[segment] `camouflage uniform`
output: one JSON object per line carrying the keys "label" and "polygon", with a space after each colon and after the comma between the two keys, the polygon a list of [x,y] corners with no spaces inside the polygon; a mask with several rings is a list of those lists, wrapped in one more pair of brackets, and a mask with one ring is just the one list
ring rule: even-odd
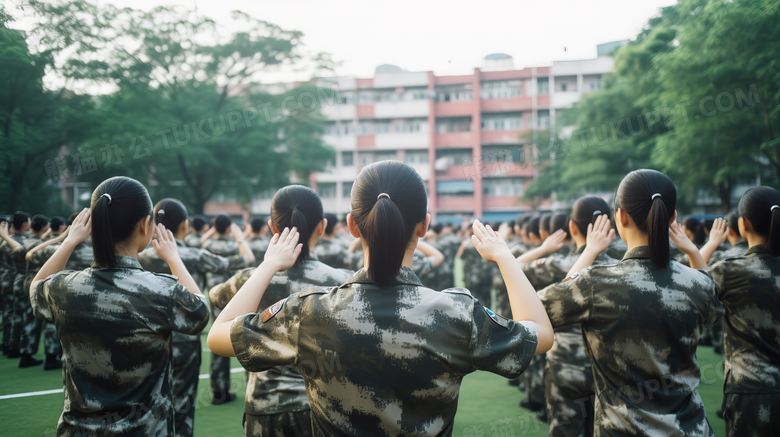
{"label": "camouflage uniform", "polygon": [[17,318],[21,319],[21,324],[17,325],[20,329],[12,331],[12,341],[16,344],[16,338],[19,337],[19,348],[21,354],[35,354],[38,350],[42,328],[42,321],[34,316],[30,302],[29,293],[29,287],[40,266],[25,258],[27,252],[44,241],[39,238],[31,235],[18,247],[11,252],[11,256],[16,266],[17,274],[14,279],[15,312]]}
{"label": "camouflage uniform", "polygon": [[269,244],[271,238],[262,236],[257,236],[246,240],[248,245],[253,253],[255,260],[255,265],[259,265],[263,260]]}
{"label": "camouflage uniform", "polygon": [[[544,374],[544,385],[547,415],[549,426],[549,435],[553,437],[588,436],[593,435],[593,405],[592,398],[595,392],[591,362],[586,352],[581,325],[574,324],[556,328],[553,346],[546,354],[546,364]],[[564,278],[586,247],[582,246],[570,255],[557,257],[553,255],[546,262],[554,273],[556,283]],[[593,265],[605,265],[616,264],[620,261],[610,258],[606,250],[596,257]],[[547,311],[552,311],[552,307],[547,307]]]}
{"label": "camouflage uniform", "polygon": [[[740,257],[746,253],[748,249],[748,242],[743,239],[734,244],[732,247],[721,251],[715,251],[710,258],[709,265],[712,267],[720,261],[736,257]],[[725,316],[716,323],[708,327],[705,334],[711,339],[711,342],[716,351],[722,351],[723,341],[725,326]]]}
{"label": "camouflage uniform", "polygon": [[421,251],[416,249],[413,255],[412,270],[415,274],[426,287],[434,289],[437,282],[438,267],[434,267],[432,257],[426,257]]}
{"label": "camouflage uniform", "polygon": [[[199,373],[202,356],[202,348],[200,338],[200,332],[189,334],[174,332],[172,336],[172,357],[174,418],[176,427],[176,435],[189,437],[193,436],[195,406]],[[228,258],[217,256],[204,249],[187,247],[183,241],[176,240],[179,257],[197,284],[203,282],[206,273],[223,273],[247,266],[243,256],[238,255]],[[171,274],[171,270],[166,262],[159,258],[155,249],[151,247],[138,254],[138,261],[145,270],[155,273]]]}
{"label": "camouflage uniform", "polygon": [[[12,249],[4,240],[0,242],[0,284],[0,288],[3,298],[2,302],[3,304],[2,312],[3,322],[3,346],[11,350],[19,350],[19,336],[12,341],[15,332],[20,332],[20,327],[15,326],[21,323],[21,317],[16,317],[15,308],[14,281],[17,274],[16,265],[12,257]],[[11,238],[21,244],[29,236],[26,234],[10,234]]]}
{"label": "camouflage uniform", "polygon": [[202,236],[202,234],[192,232],[185,235],[183,240],[186,246],[190,247],[201,248],[202,244],[200,240]]}
{"label": "camouflage uniform", "polygon": [[441,252],[444,256],[444,260],[437,270],[436,280],[434,289],[441,290],[454,287],[454,259],[461,241],[455,235],[450,233],[434,240],[431,245]]}
{"label": "camouflage uniform", "polygon": [[750,248],[744,256],[726,259],[715,265],[710,272],[719,286],[718,297],[726,309],[726,324],[724,341],[725,369],[724,393],[725,397],[723,412],[728,436],[761,436],[776,435],[780,429],[780,415],[776,410],[780,405],[780,279],[780,257],[774,256],[764,245],[757,245]]}
{"label": "camouflage uniform", "polygon": [[57,436],[99,435],[104,436],[171,436],[175,434],[173,415],[171,369],[171,332],[190,334],[200,332],[208,322],[208,309],[203,298],[191,294],[170,275],[154,274],[143,270],[137,260],[131,257],[118,256],[116,268],[91,268],[80,272],[66,271],[53,275],[38,283],[32,294],[32,305],[36,317],[54,322],[63,346],[63,377],[65,381],[64,409],[57,427]]}
{"label": "camouflage uniform", "polygon": [[[294,365],[274,366],[267,370],[255,373],[249,373],[244,408],[245,414],[244,418],[245,436],[250,437],[272,436],[276,435],[283,436],[291,435],[288,431],[294,431],[292,435],[299,436],[311,436],[311,426],[310,409],[303,376],[297,371]],[[279,272],[274,276],[259,305],[259,311],[310,286],[337,286],[349,280],[351,273],[344,270],[335,269],[319,261],[314,253],[308,258],[284,272]],[[227,282],[212,289],[209,294],[214,306],[222,310],[254,272],[255,268],[240,270]]]}
{"label": "camouflage uniform", "polygon": [[621,260],[624,256],[627,250],[627,246],[625,242],[616,235],[610,243],[609,247],[605,251],[608,256],[613,259],[617,260]]}
{"label": "camouflage uniform", "polygon": [[462,254],[463,273],[464,283],[466,289],[470,290],[475,299],[488,305],[491,303],[491,290],[493,279],[496,274],[496,265],[483,259],[479,254],[473,244],[469,241]]}
{"label": "camouflage uniform", "polygon": [[389,436],[414,435],[451,435],[462,377],[476,370],[487,370],[510,378],[518,376],[527,366],[536,349],[537,337],[535,324],[504,319],[485,308],[464,289],[433,290],[423,287],[410,268],[402,267],[396,277],[398,285],[378,287],[369,278],[365,269],[358,271],[347,283],[335,288],[310,287],[277,303],[260,314],[249,314],[236,318],[231,327],[231,339],[238,359],[245,368],[257,372],[281,365],[295,365],[303,375],[311,407],[314,435]]}
{"label": "camouflage uniform", "polygon": [[581,323],[587,352],[591,359],[596,390],[594,428],[594,436],[619,435],[642,436],[711,436],[713,432],[706,417],[704,406],[697,390],[701,373],[696,360],[697,343],[704,326],[714,323],[723,313],[723,307],[716,299],[714,291],[717,286],[708,272],[690,269],[672,261],[669,268],[661,269],[651,263],[647,245],[629,250],[619,264],[592,266],[574,274],[563,282],[548,287],[539,293],[555,328]]}
{"label": "camouflage uniform", "polygon": [[350,267],[349,263],[347,259],[348,246],[344,246],[341,240],[334,238],[329,240],[325,239],[321,239],[314,248],[313,252],[321,262],[334,268],[347,269]]}
{"label": "camouflage uniform", "polygon": [[[211,353],[210,368],[210,374],[211,386],[214,398],[218,400],[224,400],[228,395],[230,387],[230,359]],[[238,245],[232,237],[228,236],[209,238],[203,245],[204,248],[213,253],[225,257],[232,257],[240,254]],[[219,273],[209,273],[207,276],[206,285],[203,289],[208,290],[217,285],[226,282],[235,271]],[[215,321],[221,311],[212,305],[211,310],[212,316]]]}

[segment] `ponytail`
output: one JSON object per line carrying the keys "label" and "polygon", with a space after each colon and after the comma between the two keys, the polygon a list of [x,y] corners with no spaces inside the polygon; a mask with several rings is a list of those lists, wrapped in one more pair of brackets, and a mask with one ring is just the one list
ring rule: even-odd
{"label": "ponytail", "polygon": [[774,256],[780,255],[780,191],[770,187],[762,186],[758,187],[754,187],[746,191],[740,201],[738,209],[740,216],[749,221],[754,231],[758,234],[767,238],[767,242],[766,246]]}
{"label": "ponytail", "polygon": [[650,258],[653,264],[660,268],[668,268],[670,260],[669,245],[669,222],[676,207],[676,190],[671,180],[663,173],[653,170],[644,169],[631,172],[623,179],[617,190],[615,198],[615,209],[620,208],[632,218],[640,230],[647,233]]}
{"label": "ponytail", "polygon": [[367,246],[369,260],[367,269],[369,277],[378,285],[385,286],[396,283],[396,277],[402,266],[404,256],[417,225],[425,220],[427,212],[427,196],[423,180],[415,170],[406,164],[396,161],[380,161],[363,168],[354,183],[352,193],[352,215]]}
{"label": "ponytail", "polygon": [[280,232],[285,228],[296,227],[299,234],[299,242],[303,247],[295,265],[298,265],[310,255],[309,240],[315,229],[323,219],[323,209],[321,200],[316,192],[310,188],[300,185],[291,185],[278,190],[271,201],[271,220]]}
{"label": "ponytail", "polygon": [[92,237],[95,263],[100,267],[115,268],[117,265],[115,253],[115,245],[129,238],[132,234],[139,221],[152,215],[152,209],[151,200],[145,187],[139,181],[122,176],[108,179],[99,185],[92,194],[91,207]]}

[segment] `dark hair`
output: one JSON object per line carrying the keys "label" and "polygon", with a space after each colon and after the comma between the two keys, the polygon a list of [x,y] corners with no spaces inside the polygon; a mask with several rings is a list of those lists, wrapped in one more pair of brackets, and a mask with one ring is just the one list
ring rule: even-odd
{"label": "dark hair", "polygon": [[440,223],[436,223],[436,224],[432,226],[432,230],[437,234],[441,233],[444,227],[444,225]]}
{"label": "dark hair", "polygon": [[756,233],[769,239],[766,246],[774,256],[780,255],[780,191],[770,187],[764,186],[748,189],[740,200],[738,209],[740,216],[749,221]]}
{"label": "dark hair", "polygon": [[80,212],[75,212],[68,216],[67,222],[68,226],[72,225],[76,218],[78,217],[79,213]]}
{"label": "dark hair", "polygon": [[326,220],[327,218],[327,224],[325,230],[325,234],[330,235],[333,233],[336,224],[338,219],[336,215],[331,213],[327,213],[323,215]]}
{"label": "dark hair", "polygon": [[697,219],[693,217],[688,217],[683,220],[682,224],[685,228],[693,233],[694,237],[692,241],[698,247],[702,246],[705,242],[707,237],[704,229],[704,225]]}
{"label": "dark hair", "polygon": [[714,224],[714,219],[704,219],[700,222],[702,222],[704,229],[708,232],[711,230]]}
{"label": "dark hair", "polygon": [[176,232],[181,223],[188,219],[188,214],[186,208],[179,200],[172,198],[166,198],[159,201],[154,207],[154,220],[156,224],[163,224],[164,227],[174,233]]}
{"label": "dark hair", "polygon": [[610,207],[604,199],[598,196],[592,195],[588,195],[579,198],[575,202],[572,210],[571,219],[583,236],[587,236],[587,229],[589,224],[593,224],[598,217],[605,214],[612,220],[612,216]]}
{"label": "dark hair", "polygon": [[23,225],[28,222],[30,218],[30,214],[26,212],[22,211],[18,211],[12,215],[11,222],[12,226],[17,230],[20,230]]}
{"label": "dark hair", "polygon": [[739,229],[738,223],[739,215],[734,209],[733,211],[729,212],[725,217],[728,227],[732,229],[737,235],[741,237],[741,233]]}
{"label": "dark hair", "polygon": [[262,217],[255,217],[251,220],[250,225],[254,233],[258,233],[262,230],[265,225],[266,227],[266,221],[267,220]]}
{"label": "dark hair", "polygon": [[[379,285],[383,286],[395,283],[395,278],[402,265],[403,258],[416,226],[425,220],[427,209],[427,196],[424,182],[418,173],[409,165],[396,161],[381,161],[364,167],[358,175],[353,185],[352,194],[352,216],[367,244],[369,253],[368,274]],[[388,195],[380,198],[380,194]]]}
{"label": "dark hair", "polygon": [[113,268],[117,266],[115,251],[115,244],[125,240],[130,237],[139,221],[148,217],[152,214],[152,207],[151,200],[145,187],[137,180],[121,176],[110,178],[101,183],[93,192],[91,200],[91,207],[92,237],[95,263],[101,267]]}
{"label": "dark hair", "polygon": [[218,214],[214,219],[214,224],[217,234],[224,234],[232,224],[232,221],[230,217],[224,214]]}
{"label": "dark hair", "polygon": [[200,215],[195,215],[190,222],[190,226],[197,231],[199,231],[202,229],[204,225],[208,225],[208,221],[204,216]]}
{"label": "dark hair", "polygon": [[524,215],[519,215],[516,219],[514,225],[519,227],[522,228],[524,224],[527,220],[529,216],[522,214]]}
{"label": "dark hair", "polygon": [[66,219],[60,216],[53,216],[50,221],[50,225],[53,230],[55,231],[59,229],[62,225],[66,224]]}
{"label": "dark hair", "polygon": [[557,213],[552,215],[550,223],[550,234],[557,232],[560,228],[560,230],[564,230],[566,234],[566,238],[569,238],[570,236],[568,228],[569,215],[565,213]]}
{"label": "dark hair", "polygon": [[531,218],[524,223],[524,227],[528,235],[533,234],[539,237],[540,223],[540,217],[536,216]]}
{"label": "dark hair", "polygon": [[615,209],[619,208],[628,214],[634,221],[639,229],[648,234],[649,251],[651,260],[658,268],[668,268],[670,259],[669,244],[669,222],[674,213],[676,205],[676,190],[670,178],[664,174],[655,170],[643,169],[633,171],[624,177],[617,190],[615,200]]}
{"label": "dark hair", "polygon": [[42,214],[36,214],[32,219],[31,225],[31,229],[36,232],[40,231],[42,229],[49,224],[50,219],[46,216]]}
{"label": "dark hair", "polygon": [[321,199],[315,191],[308,187],[300,185],[291,185],[282,188],[276,192],[271,203],[271,220],[280,232],[285,228],[296,227],[299,234],[299,243],[303,246],[300,255],[296,261],[296,265],[300,264],[303,259],[307,258],[310,250],[309,245],[309,239],[316,227],[323,220],[323,209]]}
{"label": "dark hair", "polygon": [[494,222],[490,224],[491,228],[496,231],[500,228],[501,224],[501,222]]}
{"label": "dark hair", "polygon": [[540,218],[539,227],[540,231],[544,229],[547,233],[551,233],[550,230],[550,224],[552,216],[551,214],[542,214]]}
{"label": "dark hair", "polygon": [[0,216],[0,223],[7,222],[9,222],[8,218],[5,216]]}

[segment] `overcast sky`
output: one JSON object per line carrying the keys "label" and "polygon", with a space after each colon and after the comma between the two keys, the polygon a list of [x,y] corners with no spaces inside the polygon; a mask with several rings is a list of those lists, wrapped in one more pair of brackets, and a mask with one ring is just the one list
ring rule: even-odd
{"label": "overcast sky", "polygon": [[[658,14],[659,8],[678,3],[674,0],[524,0],[505,1],[491,0],[467,1],[394,0],[390,1],[346,0],[322,1],[305,0],[283,1],[193,0],[101,0],[99,4],[112,3],[118,6],[148,9],[158,5],[175,4],[193,7],[197,4],[198,12],[212,18],[219,23],[228,23],[230,11],[237,9],[286,28],[303,31],[306,50],[312,52],[327,51],[342,65],[335,72],[340,76],[371,77],[377,64],[391,63],[410,71],[432,70],[437,74],[467,74],[480,65],[482,57],[491,53],[506,53],[513,56],[516,68],[550,65],[553,60],[584,59],[596,57],[596,44],[618,40],[633,39],[650,17]],[[310,73],[268,75],[264,81],[287,81],[307,78]],[[19,20],[14,27],[25,29],[32,24],[27,20]]]}

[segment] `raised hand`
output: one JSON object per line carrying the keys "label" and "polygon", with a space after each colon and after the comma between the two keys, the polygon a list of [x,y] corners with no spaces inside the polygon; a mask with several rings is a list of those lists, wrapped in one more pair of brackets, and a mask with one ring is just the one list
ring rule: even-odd
{"label": "raised hand", "polygon": [[86,240],[91,234],[91,212],[89,208],[84,208],[68,228],[67,235],[65,242],[73,243],[74,246],[79,244]]}
{"label": "raised hand", "polygon": [[9,235],[8,231],[9,225],[8,221],[3,221],[5,222],[0,223],[0,238],[6,239]]}
{"label": "raised hand", "polygon": [[718,246],[727,240],[728,232],[728,228],[726,220],[722,218],[717,218],[714,222],[709,234],[709,241],[711,241]]}
{"label": "raised hand", "polygon": [[594,252],[599,253],[608,248],[615,234],[615,230],[611,228],[611,223],[607,215],[602,215],[597,218],[595,223],[589,224],[587,232],[586,249]]}
{"label": "raised hand", "polygon": [[674,221],[669,227],[669,236],[673,243],[683,252],[689,255],[693,252],[698,253],[698,249],[690,239],[686,235],[680,224]]}
{"label": "raised hand", "polygon": [[508,255],[515,261],[506,243],[502,237],[489,226],[483,224],[478,220],[474,220],[473,229],[472,241],[479,254],[487,261],[497,262],[502,257]]}
{"label": "raised hand", "polygon": [[281,234],[274,234],[266,251],[263,263],[268,263],[274,267],[278,271],[285,270],[293,266],[302,250],[302,244],[298,244],[300,234],[297,232],[297,228],[293,226],[292,230],[285,228]]}
{"label": "raised hand", "polygon": [[166,262],[169,266],[180,259],[176,242],[173,233],[161,224],[157,224],[154,229],[154,238],[152,242],[155,250],[160,259]]}
{"label": "raised hand", "polygon": [[558,250],[564,246],[564,240],[566,239],[567,235],[566,231],[559,229],[548,237],[540,246],[544,252],[548,253],[552,253]]}

